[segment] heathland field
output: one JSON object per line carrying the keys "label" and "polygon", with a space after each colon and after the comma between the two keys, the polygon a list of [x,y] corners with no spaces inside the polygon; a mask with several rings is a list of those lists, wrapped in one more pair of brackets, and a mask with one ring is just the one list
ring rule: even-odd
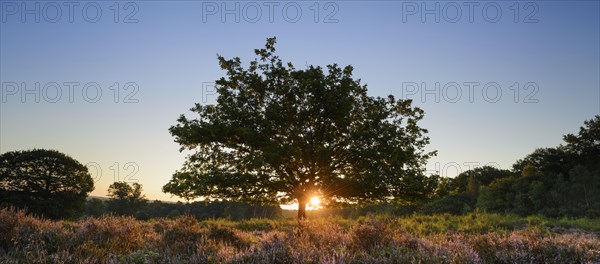
{"label": "heathland field", "polygon": [[355,219],[312,217],[300,226],[294,219],[273,220],[257,219],[234,221],[219,219],[200,221],[188,216],[140,221],[130,217],[105,216],[74,221],[53,221],[36,218],[13,209],[1,209],[0,217],[0,263],[7,263],[600,263],[600,219],[576,218],[555,219],[538,216],[524,217],[473,212],[462,216],[417,214],[400,217],[378,215],[362,217]]}

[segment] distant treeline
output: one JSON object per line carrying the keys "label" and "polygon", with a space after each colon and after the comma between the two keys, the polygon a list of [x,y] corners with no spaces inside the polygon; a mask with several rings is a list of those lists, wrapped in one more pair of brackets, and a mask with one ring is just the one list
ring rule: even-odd
{"label": "distant treeline", "polygon": [[234,220],[240,220],[254,218],[266,218],[273,219],[282,217],[282,209],[278,206],[268,206],[254,205],[240,202],[220,201],[199,201],[188,203],[169,203],[156,200],[156,201],[147,202],[128,212],[118,212],[112,209],[111,200],[103,200],[96,198],[92,198],[87,201],[85,215],[88,216],[99,216],[104,214],[127,215],[133,216],[137,219],[142,220],[146,220],[154,218],[174,218],[184,214],[192,216],[200,220],[218,218],[224,218]]}
{"label": "distant treeline", "polygon": [[[406,204],[380,204],[376,205],[350,204],[345,208],[316,210],[308,214],[353,217],[374,213],[381,214],[404,215],[414,213],[432,214],[437,213],[464,214],[475,210],[523,215],[539,214],[551,217],[572,216],[600,217],[600,114],[593,119],[585,122],[577,134],[568,134],[563,137],[565,144],[552,148],[540,148],[514,163],[511,170],[485,166],[464,172],[453,178],[445,178],[434,175],[427,179],[432,185],[422,199]],[[134,183],[116,182],[108,187],[109,200],[86,199],[93,188],[93,181],[86,167],[72,158],[58,151],[36,149],[27,151],[13,151],[0,155],[0,208],[9,207],[25,209],[31,214],[53,219],[71,219],[108,214],[133,216],[141,220],[166,217],[176,217],[183,214],[190,215],[198,219],[223,218],[238,220],[253,218],[278,218],[287,215],[278,205],[258,205],[229,201],[200,201],[189,203],[167,203],[158,201],[148,202],[144,195],[141,184]]]}
{"label": "distant treeline", "polygon": [[530,215],[537,214],[552,217],[572,216],[600,217],[600,115],[593,119],[586,121],[577,134],[569,134],[562,137],[566,144],[551,148],[541,148],[515,162],[511,170],[507,170],[486,166],[464,172],[453,178],[445,178],[437,177],[435,191],[426,200],[407,205],[396,205],[392,204],[356,206],[352,208],[331,209],[310,213],[324,215],[336,215],[348,217],[382,213],[396,215],[410,214],[415,212],[429,214],[441,213],[462,214],[477,210],[489,212],[508,213],[522,215]]}

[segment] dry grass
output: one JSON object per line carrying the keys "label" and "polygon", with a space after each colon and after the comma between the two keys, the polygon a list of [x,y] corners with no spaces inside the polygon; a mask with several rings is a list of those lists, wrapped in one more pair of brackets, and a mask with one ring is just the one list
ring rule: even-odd
{"label": "dry grass", "polygon": [[[198,221],[186,215],[175,219],[159,219],[145,222],[126,217],[107,216],[74,222],[52,221],[35,218],[15,209],[1,209],[0,217],[0,262],[5,263],[600,263],[600,240],[596,227],[597,220],[565,219],[554,220],[536,217],[524,218],[487,214],[473,214],[465,216],[451,216],[447,215],[429,216],[417,215],[406,217],[368,217],[352,220],[331,218],[325,219],[314,219],[298,228],[291,219],[278,221],[256,219],[238,222],[223,220]],[[586,231],[579,226],[590,227]]]}

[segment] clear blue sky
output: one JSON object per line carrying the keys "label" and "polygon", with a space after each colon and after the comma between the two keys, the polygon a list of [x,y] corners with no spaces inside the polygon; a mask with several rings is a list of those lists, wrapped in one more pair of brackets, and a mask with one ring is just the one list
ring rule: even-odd
{"label": "clear blue sky", "polygon": [[2,1],[0,7],[0,80],[2,84],[0,152],[38,148],[57,149],[88,165],[97,180],[94,195],[105,195],[117,172],[120,179],[139,180],[150,199],[173,199],[160,190],[186,158],[168,132],[169,127],[196,102],[212,103],[216,99],[210,83],[224,75],[217,65],[216,53],[229,57],[238,56],[247,62],[253,55],[253,49],[263,47],[266,37],[277,36],[277,49],[284,60],[293,62],[297,67],[335,63],[355,66],[355,76],[368,85],[370,94],[376,96],[391,94],[401,98],[410,98],[427,112],[422,126],[430,130],[431,145],[427,148],[440,152],[427,166],[429,173],[440,169],[443,176],[453,176],[474,164],[492,164],[506,169],[536,148],[558,146],[563,134],[576,132],[583,122],[600,112],[600,7],[598,1],[472,2],[349,1],[316,2],[312,1],[283,2],[213,1],[134,1],[129,3],[109,1],[83,2]]}

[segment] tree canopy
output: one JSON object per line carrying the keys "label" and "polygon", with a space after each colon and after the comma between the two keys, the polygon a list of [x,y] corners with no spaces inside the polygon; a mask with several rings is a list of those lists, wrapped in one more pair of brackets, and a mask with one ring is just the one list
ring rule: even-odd
{"label": "tree canopy", "polygon": [[134,183],[130,184],[126,182],[115,182],[109,186],[108,192],[109,200],[107,203],[107,210],[118,215],[135,215],[140,211],[147,201],[145,197],[142,193],[142,185],[138,183]]}
{"label": "tree canopy", "polygon": [[363,202],[401,201],[409,202],[421,199],[431,193],[434,183],[422,173],[425,162],[434,152],[427,153],[423,149],[429,142],[427,131],[416,124],[424,117],[424,110],[411,106],[411,100],[398,100],[390,95],[384,98],[368,96],[366,86],[352,78],[353,66],[341,68],[336,64],[328,65],[326,70],[319,66],[309,66],[305,69],[296,69],[292,63],[284,63],[275,53],[275,38],[268,38],[265,48],[254,50],[257,57],[245,68],[238,57],[228,59],[218,56],[219,65],[227,74],[216,81],[217,103],[213,105],[195,104],[191,111],[197,115],[193,119],[182,115],[169,130],[183,150],[191,151],[182,169],[178,170],[162,191],[189,199],[200,197],[272,204],[298,202],[299,206],[298,218],[305,218],[304,209],[310,196],[319,196],[329,204]]}
{"label": "tree canopy", "polygon": [[32,150],[6,152],[0,156],[0,205],[5,206],[14,206],[20,208],[26,208],[29,212],[51,218],[65,218],[74,217],[82,212],[86,197],[94,188],[94,182],[86,167],[74,159],[64,154],[54,150],[36,149]]}
{"label": "tree canopy", "polygon": [[487,185],[494,181],[494,180],[507,177],[512,176],[512,172],[508,170],[503,170],[495,167],[489,166],[485,166],[479,167],[461,173],[454,178],[451,181],[446,188],[455,193],[463,193],[468,192],[469,186],[474,184],[477,185]]}
{"label": "tree canopy", "polygon": [[514,176],[495,181],[487,187],[483,187],[478,202],[478,207],[484,210],[522,214],[531,214],[538,213],[550,216],[584,216],[595,217],[600,216],[600,115],[596,115],[593,119],[585,121],[578,134],[568,134],[562,137],[566,144],[551,148],[545,148],[537,149],[513,165]]}

